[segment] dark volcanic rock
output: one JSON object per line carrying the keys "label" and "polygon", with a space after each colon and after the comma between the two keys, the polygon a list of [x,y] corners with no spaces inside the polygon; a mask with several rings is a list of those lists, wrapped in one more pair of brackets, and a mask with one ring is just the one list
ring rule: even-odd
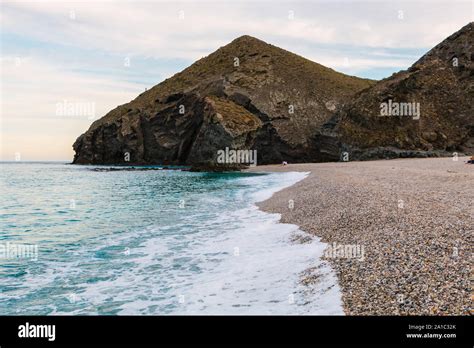
{"label": "dark volcanic rock", "polygon": [[189,171],[194,172],[228,172],[241,171],[241,170],[249,168],[248,166],[240,164],[222,164],[208,163],[206,164],[196,164],[192,166],[189,170]]}
{"label": "dark volcanic rock", "polygon": [[[472,153],[474,146],[474,24],[470,23],[432,49],[406,71],[401,71],[379,82],[370,88],[359,93],[316,133],[315,141],[319,149],[319,157],[323,160],[338,160],[343,152],[349,153],[350,160],[359,160],[380,158],[419,157],[450,155],[454,152]],[[420,117],[395,116],[381,117],[381,104],[391,102],[401,102],[420,103]]]}
{"label": "dark volcanic rock", "polygon": [[285,160],[294,162],[315,161],[319,153],[314,135],[324,123],[328,121],[338,107],[342,105],[357,92],[372,85],[373,81],[344,75],[289,52],[248,36],[243,36],[140,95],[134,100],[113,110],[92,124],[89,130],[78,138],[73,146],[76,153],[73,162],[79,164],[181,164],[192,165],[196,168],[212,168],[216,163],[217,151],[225,148],[258,150],[258,163],[277,163]]}

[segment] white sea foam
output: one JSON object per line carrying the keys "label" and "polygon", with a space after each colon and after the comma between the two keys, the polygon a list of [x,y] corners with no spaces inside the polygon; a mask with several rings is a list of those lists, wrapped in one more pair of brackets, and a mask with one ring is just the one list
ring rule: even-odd
{"label": "white sea foam", "polygon": [[[266,213],[259,210],[254,203],[269,198],[275,192],[304,178],[308,173],[278,174],[278,180],[271,188],[255,192],[251,195],[252,201],[242,208],[219,216],[211,221],[202,221],[201,232],[178,237],[187,247],[175,250],[176,236],[170,239],[161,235],[149,239],[133,252],[138,252],[143,256],[132,258],[137,267],[110,282],[102,282],[86,288],[83,296],[100,303],[113,296],[115,301],[123,301],[119,314],[325,314],[343,314],[340,292],[335,274],[328,264],[320,259],[326,246],[315,237],[311,237],[311,241],[303,244],[291,241],[296,235],[309,236],[295,225],[279,223],[280,215]],[[160,280],[148,276],[146,269],[159,262],[166,271]],[[269,180],[268,176],[239,179],[258,185],[261,180]],[[308,285],[302,285],[301,280],[310,273],[316,280]],[[173,265],[181,258],[187,260],[184,267],[173,270]],[[128,291],[117,292],[112,289],[122,289],[126,283]],[[309,273],[303,273],[310,268]]]}
{"label": "white sea foam", "polygon": [[[216,266],[202,273],[190,285],[179,288],[179,292],[183,294],[181,305],[176,309],[175,313],[238,314],[343,314],[340,293],[336,277],[329,265],[320,259],[326,246],[313,236],[310,242],[302,244],[290,241],[297,235],[310,237],[295,225],[279,223],[280,215],[264,213],[253,204],[271,197],[274,193],[303,179],[309,173],[287,173],[280,176],[279,183],[271,188],[255,192],[252,196],[252,204],[248,207],[236,211],[226,218],[230,221],[238,221],[242,224],[237,229],[223,232],[221,238],[205,243],[196,253],[205,254],[227,250],[229,255]],[[301,284],[302,278],[310,274],[318,280],[307,286]],[[264,178],[252,177],[243,180],[265,180]],[[303,274],[308,268],[313,271]]]}
{"label": "white sea foam", "polygon": [[[115,230],[114,235],[101,235],[82,241],[79,248],[73,250],[67,259],[43,261],[47,272],[24,275],[23,286],[10,295],[26,301],[39,289],[50,289],[47,300],[32,298],[30,309],[42,313],[48,308],[50,314],[342,314],[341,296],[335,273],[321,257],[326,246],[313,236],[309,236],[295,225],[279,223],[280,215],[267,213],[258,209],[255,203],[269,198],[276,192],[305,178],[308,173],[276,173],[267,175],[235,177],[220,181],[207,192],[187,192],[189,208],[165,221],[158,215],[155,224],[143,229]],[[296,236],[305,236],[310,241],[302,244],[293,241]],[[313,280],[304,286],[301,280],[310,274]]]}

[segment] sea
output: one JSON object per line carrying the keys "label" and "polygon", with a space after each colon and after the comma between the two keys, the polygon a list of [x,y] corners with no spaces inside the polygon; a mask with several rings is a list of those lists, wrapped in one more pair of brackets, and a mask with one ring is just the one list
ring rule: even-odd
{"label": "sea", "polygon": [[343,315],[340,291],[336,275],[328,263],[320,259],[326,246],[317,237],[308,235],[295,225],[279,223],[280,215],[267,213],[258,209],[255,203],[270,198],[272,194],[305,178],[309,173],[200,173],[151,167],[80,166],[57,162],[1,162],[0,168],[0,315],[7,315],[214,315],[281,315],[296,314]]}

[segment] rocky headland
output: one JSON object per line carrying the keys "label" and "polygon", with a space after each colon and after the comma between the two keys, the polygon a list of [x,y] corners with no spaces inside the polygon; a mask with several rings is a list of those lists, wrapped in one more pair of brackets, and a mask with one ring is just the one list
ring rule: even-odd
{"label": "rocky headland", "polygon": [[259,163],[302,162],[315,161],[319,152],[313,135],[333,116],[335,111],[352,98],[355,93],[374,85],[374,81],[345,75],[252,37],[242,36],[179,73],[143,93],[129,103],[119,106],[100,119],[94,122],[88,130],[76,140],[73,146],[76,153],[73,163],[78,164],[182,164],[211,169],[216,163],[217,151],[224,148],[257,150]]}
{"label": "rocky headland", "polygon": [[[290,162],[315,162],[406,157],[421,157],[450,155],[454,152],[471,153],[474,147],[474,23],[469,23],[428,52],[407,70],[399,72],[378,82],[345,75],[302,57],[249,36],[240,37],[179,73],[148,90],[129,103],[119,106],[92,124],[88,130],[77,139],[73,146],[75,153],[73,164],[169,164],[190,165],[207,170],[222,168],[240,169],[239,165],[220,165],[216,163],[217,151],[225,148],[257,150],[259,164]],[[382,104],[397,106],[397,110],[389,110],[390,115],[381,116]]]}

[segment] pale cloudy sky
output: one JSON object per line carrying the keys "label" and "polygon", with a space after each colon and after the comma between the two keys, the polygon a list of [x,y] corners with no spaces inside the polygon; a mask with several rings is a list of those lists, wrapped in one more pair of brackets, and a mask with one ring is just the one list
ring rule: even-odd
{"label": "pale cloudy sky", "polygon": [[21,1],[1,1],[1,83],[0,160],[13,160],[18,153],[22,160],[73,160],[72,142],[95,120],[88,113],[80,116],[57,115],[57,104],[66,101],[76,106],[94,107],[95,118],[101,117],[109,110],[132,99],[138,94],[241,35],[251,35],[345,73],[362,77],[381,79],[409,66],[436,44],[474,19],[474,0],[456,1],[309,1],[184,1],[174,2],[157,0],[137,1],[116,0],[76,1],[40,1],[31,2]]}

